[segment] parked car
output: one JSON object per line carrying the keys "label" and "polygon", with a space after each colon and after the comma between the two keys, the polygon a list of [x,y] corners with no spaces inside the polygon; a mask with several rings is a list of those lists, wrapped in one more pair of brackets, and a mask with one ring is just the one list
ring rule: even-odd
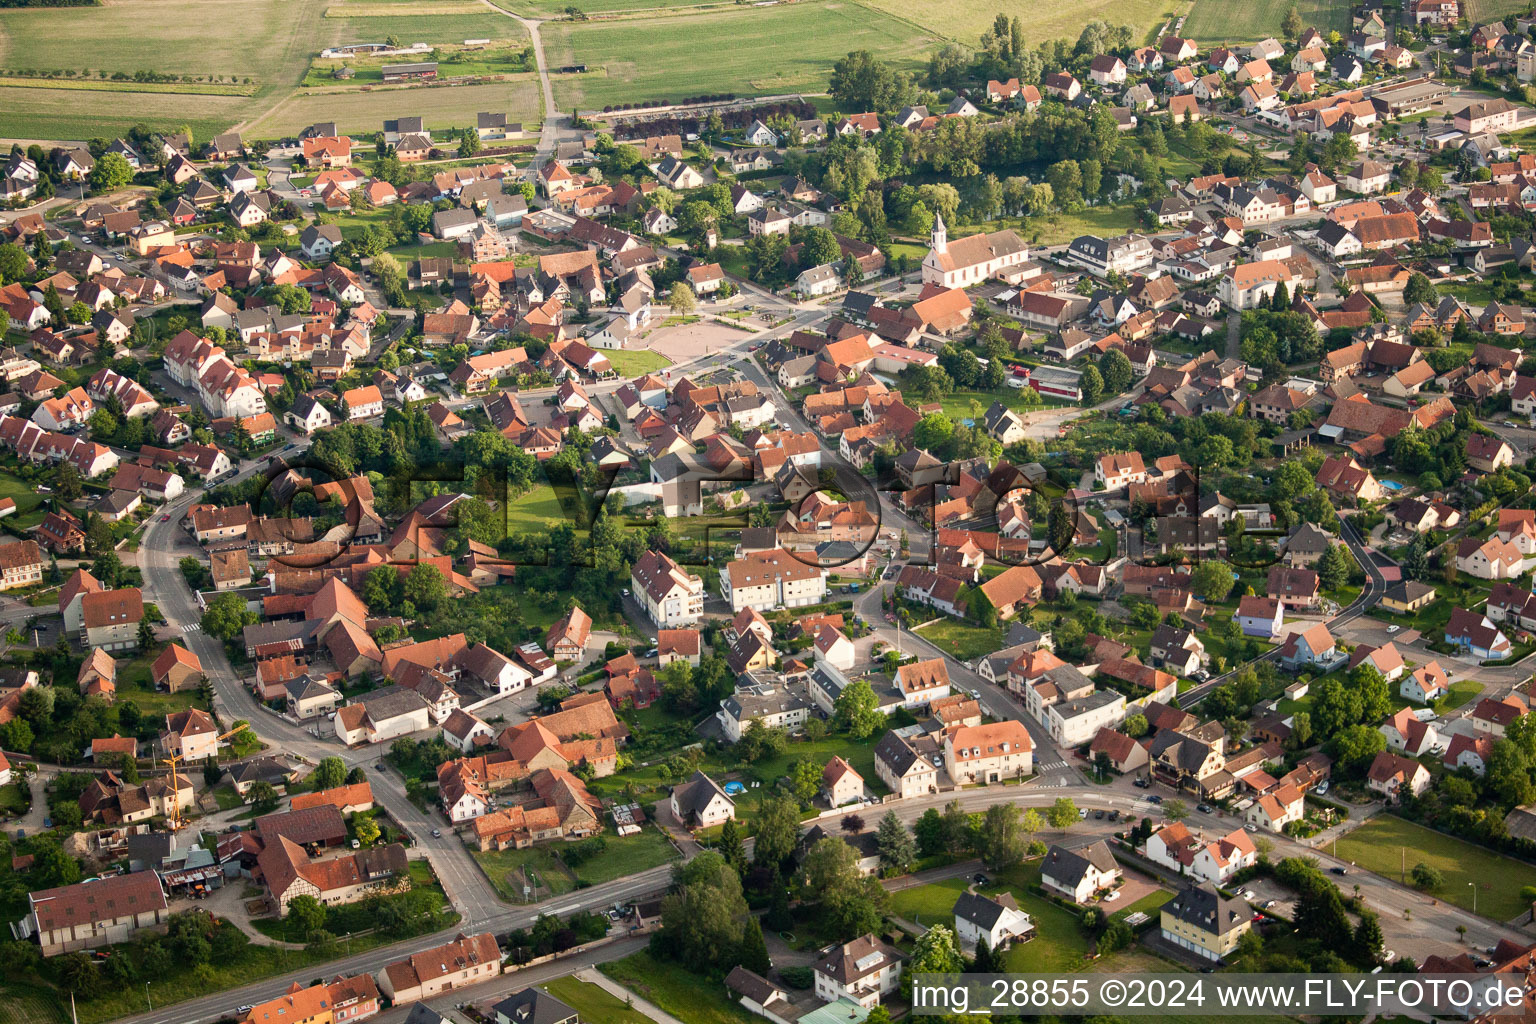
{"label": "parked car", "polygon": [[1201,813],[1213,813],[1213,808],[1208,804],[1202,803],[1197,805],[1197,810]]}

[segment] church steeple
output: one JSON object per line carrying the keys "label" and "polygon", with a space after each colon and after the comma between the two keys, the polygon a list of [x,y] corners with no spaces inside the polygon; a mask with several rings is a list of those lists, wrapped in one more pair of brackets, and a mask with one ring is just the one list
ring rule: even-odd
{"label": "church steeple", "polygon": [[947,250],[947,231],[941,215],[936,213],[931,235],[931,248],[934,253],[944,254]]}

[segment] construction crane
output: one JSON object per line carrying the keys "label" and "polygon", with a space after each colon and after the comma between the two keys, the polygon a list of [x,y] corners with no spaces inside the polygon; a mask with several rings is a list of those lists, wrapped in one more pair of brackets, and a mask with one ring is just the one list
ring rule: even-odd
{"label": "construction crane", "polygon": [[[178,832],[183,825],[179,800],[178,765],[183,755],[172,753],[162,762],[170,766],[173,795],[167,822],[169,829],[173,832]],[[216,745],[247,729],[249,723],[241,722],[233,729],[217,737]]]}

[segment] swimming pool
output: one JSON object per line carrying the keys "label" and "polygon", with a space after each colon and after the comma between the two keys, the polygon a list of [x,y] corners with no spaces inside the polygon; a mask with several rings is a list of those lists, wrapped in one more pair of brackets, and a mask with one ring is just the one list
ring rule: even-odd
{"label": "swimming pool", "polygon": [[1403,485],[1395,481],[1387,479],[1384,479],[1379,482],[1383,488],[1394,491],[1399,491],[1403,489]]}

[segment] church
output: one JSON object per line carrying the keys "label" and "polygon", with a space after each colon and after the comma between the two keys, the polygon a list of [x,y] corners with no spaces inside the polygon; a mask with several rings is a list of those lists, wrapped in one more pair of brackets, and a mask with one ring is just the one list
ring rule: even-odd
{"label": "church", "polygon": [[1009,279],[1006,269],[1025,265],[1029,255],[1027,244],[1011,229],[972,235],[949,243],[942,217],[936,215],[931,236],[931,250],[923,260],[921,278],[924,284],[937,284],[949,288],[968,288],[995,277]]}

